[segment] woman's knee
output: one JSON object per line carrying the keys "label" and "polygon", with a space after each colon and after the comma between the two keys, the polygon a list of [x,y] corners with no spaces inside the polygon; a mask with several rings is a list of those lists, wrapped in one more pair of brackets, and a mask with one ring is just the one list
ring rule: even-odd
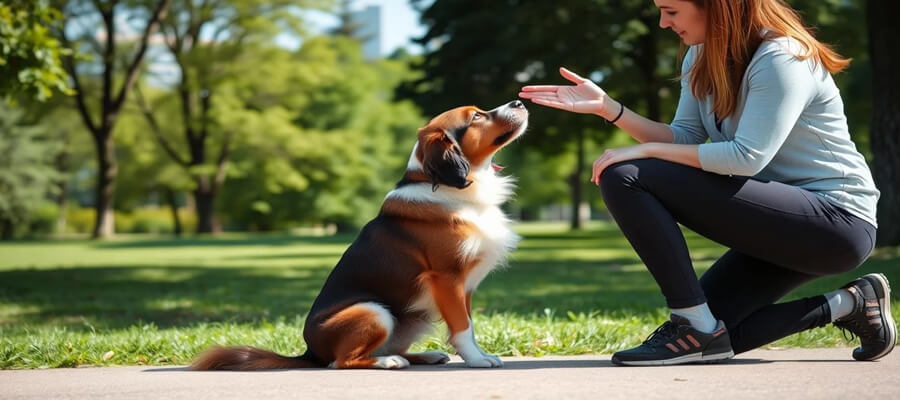
{"label": "woman's knee", "polygon": [[662,160],[649,158],[651,159],[639,159],[626,161],[613,164],[604,169],[600,177],[600,184],[601,190],[605,195],[614,193],[623,188],[631,188],[640,187],[643,180],[652,180],[657,176],[663,175],[671,164]]}
{"label": "woman's knee", "polygon": [[832,275],[839,274],[851,271],[859,267],[868,259],[869,253],[867,250],[858,249],[851,246],[850,248],[846,248],[833,252],[832,256],[825,258],[819,266],[820,270],[825,275]]}

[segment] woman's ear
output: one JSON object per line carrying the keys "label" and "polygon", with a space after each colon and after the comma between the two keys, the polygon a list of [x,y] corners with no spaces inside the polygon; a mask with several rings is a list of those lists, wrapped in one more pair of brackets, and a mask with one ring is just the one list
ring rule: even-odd
{"label": "woman's ear", "polygon": [[422,130],[419,135],[419,144],[418,149],[424,172],[431,181],[435,190],[442,184],[462,189],[468,187],[472,182],[466,179],[470,169],[470,164],[463,154],[458,144],[442,130],[426,131]]}

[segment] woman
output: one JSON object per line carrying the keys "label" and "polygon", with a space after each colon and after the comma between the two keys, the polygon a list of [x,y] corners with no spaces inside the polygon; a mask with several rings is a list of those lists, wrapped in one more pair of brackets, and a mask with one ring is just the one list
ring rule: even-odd
{"label": "woman", "polygon": [[[682,92],[672,124],[653,122],[625,108],[593,83],[561,67],[560,73],[575,86],[525,86],[519,95],[538,104],[572,112],[596,114],[631,135],[642,144],[606,151],[593,164],[592,182],[599,185],[610,212],[659,285],[672,315],[641,346],[616,353],[611,360],[619,365],[660,365],[725,359],[789,335],[832,322],[860,337],[861,345],[852,352],[856,360],[876,360],[892,351],[897,334],[890,312],[890,288],[883,274],[869,274],[825,295],[774,304],[788,292],[817,277],[845,272],[860,266],[874,248],[876,229],[875,210],[879,195],[866,164],[850,138],[839,93],[831,76],[850,64],[807,32],[797,14],[780,0],[654,0],[661,12],[660,27],[673,29],[689,47],[682,66]],[[678,223],[730,248],[698,282]]]}

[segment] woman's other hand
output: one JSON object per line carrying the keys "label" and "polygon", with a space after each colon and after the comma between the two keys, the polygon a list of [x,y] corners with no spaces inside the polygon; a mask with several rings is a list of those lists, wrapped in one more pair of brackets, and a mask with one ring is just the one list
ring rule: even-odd
{"label": "woman's other hand", "polygon": [[575,84],[574,86],[544,85],[526,86],[521,89],[519,96],[540,105],[556,108],[572,112],[598,115],[608,120],[614,117],[609,115],[609,110],[614,101],[607,96],[606,92],[589,79],[585,79],[563,67],[558,70],[564,78]]}
{"label": "woman's other hand", "polygon": [[593,164],[591,182],[596,185],[600,185],[600,178],[604,170],[611,165],[616,163],[638,159],[649,158],[648,150],[652,144],[639,144],[636,145],[613,149],[607,149]]}

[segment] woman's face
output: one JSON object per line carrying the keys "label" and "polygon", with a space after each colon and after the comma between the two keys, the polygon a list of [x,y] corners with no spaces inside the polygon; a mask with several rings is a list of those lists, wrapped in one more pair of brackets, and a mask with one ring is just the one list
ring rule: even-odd
{"label": "woman's face", "polygon": [[655,5],[660,9],[660,20],[659,24],[661,28],[671,28],[674,32],[678,34],[686,45],[696,45],[704,42],[706,33],[706,11],[697,7],[693,2],[684,0],[654,0]]}

